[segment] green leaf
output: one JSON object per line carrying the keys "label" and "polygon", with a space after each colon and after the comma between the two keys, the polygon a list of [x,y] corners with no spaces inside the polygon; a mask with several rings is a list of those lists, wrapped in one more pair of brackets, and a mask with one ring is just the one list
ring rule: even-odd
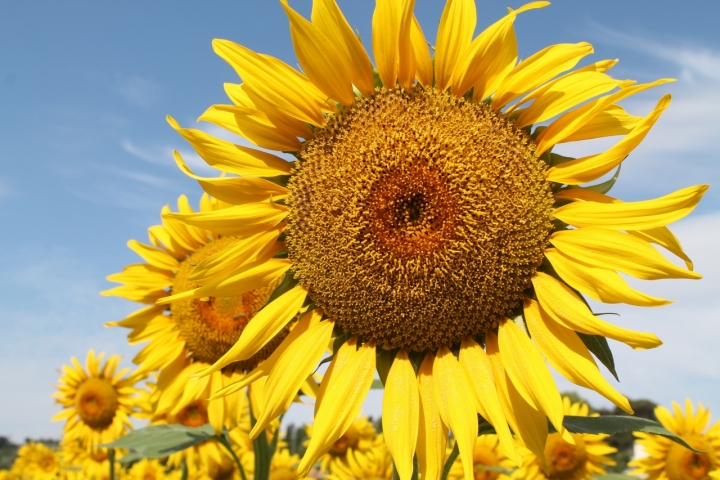
{"label": "green leaf", "polygon": [[697,453],[702,453],[689,445],[683,439],[669,431],[658,422],[644,418],[622,415],[615,416],[613,415],[594,417],[571,416],[565,415],[563,422],[563,426],[569,431],[573,433],[604,434],[614,434],[624,432],[641,432],[658,435],[669,439]]}
{"label": "green leaf", "polygon": [[394,350],[386,350],[379,347],[376,351],[376,369],[383,385],[385,384],[390,369],[395,357],[396,353]]}
{"label": "green leaf", "polygon": [[382,381],[379,379],[374,379],[371,385],[371,389],[384,389],[384,385]]}
{"label": "green leaf", "polygon": [[293,288],[299,284],[294,278],[294,273],[292,270],[288,270],[285,275],[282,281],[273,291],[265,304],[266,305],[270,304],[277,298],[283,294],[289,291]]}
{"label": "green leaf", "polygon": [[496,434],[496,431],[493,426],[482,417],[478,416],[479,425],[478,426],[478,436],[492,434]]}
{"label": "green leaf", "polygon": [[444,465],[441,480],[447,480],[452,466],[457,458],[459,454],[459,446],[456,442],[451,452]]}
{"label": "green leaf", "polygon": [[568,157],[561,155],[553,153],[549,153],[549,166],[553,167],[554,166],[571,161],[576,159],[572,157]]}
{"label": "green leaf", "polygon": [[587,190],[598,193],[605,194],[610,191],[616,182],[619,177],[621,166],[620,164],[612,178],[606,181],[599,184],[583,187],[573,186],[569,186],[568,189],[578,189],[576,188]]}
{"label": "green leaf", "polygon": [[[171,425],[159,425],[147,427],[133,431],[111,443],[99,446],[106,448],[120,448],[133,450],[143,458],[161,458],[183,450],[207,440],[215,436],[213,429],[209,424],[199,427],[188,427],[177,424]],[[120,460],[124,463],[137,460],[136,456],[127,455]]]}
{"label": "green leaf", "polygon": [[634,477],[629,475],[618,473],[609,473],[604,475],[598,475],[591,477],[595,480],[638,480],[638,477]]}
{"label": "green leaf", "polygon": [[608,370],[618,382],[619,380],[616,370],[613,356],[606,338],[599,335],[593,335],[576,332],[577,334],[586,346]]}

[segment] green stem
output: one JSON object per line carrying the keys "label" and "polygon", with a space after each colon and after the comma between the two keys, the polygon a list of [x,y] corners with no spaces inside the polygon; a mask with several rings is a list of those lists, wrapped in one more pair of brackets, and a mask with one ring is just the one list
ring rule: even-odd
{"label": "green stem", "polygon": [[243,468],[240,460],[232,448],[232,446],[228,439],[225,435],[216,435],[214,438],[221,444],[225,447],[232,457],[236,465],[241,476],[242,480],[247,480],[247,478]]}
{"label": "green stem", "polygon": [[109,449],[108,451],[109,467],[109,480],[114,480],[115,476],[114,474],[115,460],[115,450],[113,449]]}
{"label": "green stem", "polygon": [[457,441],[456,442],[450,454],[450,455],[445,463],[442,474],[441,480],[447,480],[448,476],[453,465],[459,454],[459,449]]}
{"label": "green stem", "polygon": [[181,464],[181,480],[187,480],[188,476],[188,471],[187,464],[185,459],[184,458]]}
{"label": "green stem", "polygon": [[[267,433],[264,429],[253,441],[253,448],[255,456],[255,463],[254,480],[269,480],[270,466],[271,460],[274,452],[271,452],[271,447],[267,439]],[[248,406],[251,423],[251,427],[254,428],[256,424],[256,418],[254,415],[251,401]]]}

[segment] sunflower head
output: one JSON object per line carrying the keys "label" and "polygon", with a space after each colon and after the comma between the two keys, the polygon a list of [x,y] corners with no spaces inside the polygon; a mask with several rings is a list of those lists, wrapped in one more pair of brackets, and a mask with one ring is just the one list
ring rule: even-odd
{"label": "sunflower head", "polygon": [[711,413],[704,406],[699,404],[696,412],[690,399],[685,400],[685,412],[676,401],[672,403],[673,412],[661,406],[656,407],[655,414],[657,418],[664,427],[679,436],[694,448],[702,452],[694,452],[680,445],[658,436],[642,433],[636,433],[637,441],[648,453],[653,451],[653,454],[633,460],[628,466],[635,468],[633,474],[646,474],[649,480],[665,477],[671,480],[708,480],[715,475],[720,475],[720,423],[716,423],[708,428]]}
{"label": "sunflower head", "polygon": [[40,443],[30,441],[18,449],[18,455],[12,467],[11,473],[19,478],[30,478],[42,480],[49,480],[57,477],[61,470],[61,466],[60,455],[52,448]]}
{"label": "sunflower head", "polygon": [[[502,453],[499,447],[499,438],[495,435],[482,435],[477,438],[473,452],[473,476],[474,480],[510,480],[510,477],[505,473],[497,469],[497,467],[504,468],[510,471],[514,466],[514,462]],[[462,463],[458,458],[453,465],[450,471],[449,478],[456,480],[461,480],[464,476]]]}
{"label": "sunflower head", "polygon": [[117,370],[121,357],[113,354],[103,364],[104,352],[96,356],[94,351],[90,350],[87,356],[85,369],[73,356],[71,366],[63,366],[63,374],[59,380],[58,391],[54,395],[57,402],[65,409],[53,417],[54,421],[67,420],[64,429],[65,438],[69,441],[76,440],[83,443],[85,447],[92,450],[99,444],[111,442],[123,435],[131,428],[130,417],[136,415],[139,389],[134,386],[138,379],[136,374],[127,375],[130,369]]}

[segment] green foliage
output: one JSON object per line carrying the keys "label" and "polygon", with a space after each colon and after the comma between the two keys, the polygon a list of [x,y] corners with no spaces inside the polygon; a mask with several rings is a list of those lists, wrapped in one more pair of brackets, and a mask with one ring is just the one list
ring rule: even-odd
{"label": "green foliage", "polygon": [[101,447],[114,449],[118,448],[131,450],[130,454],[118,460],[122,463],[128,463],[144,458],[162,458],[190,447],[215,437],[215,433],[209,424],[199,427],[188,427],[177,424],[171,425],[159,425],[147,427],[133,431],[113,442],[108,444],[100,445]]}

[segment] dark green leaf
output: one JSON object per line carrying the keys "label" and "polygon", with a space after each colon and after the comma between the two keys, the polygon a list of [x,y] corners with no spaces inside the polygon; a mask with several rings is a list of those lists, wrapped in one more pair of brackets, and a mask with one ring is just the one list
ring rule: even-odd
{"label": "dark green leaf", "polygon": [[695,452],[702,453],[690,446],[683,439],[666,429],[658,422],[644,418],[622,415],[615,416],[613,415],[594,417],[570,416],[565,415],[563,425],[567,430],[573,433],[604,434],[614,434],[624,432],[643,432],[658,435],[669,439]]}
{"label": "dark green leaf", "polygon": [[551,167],[554,166],[574,160],[576,160],[575,158],[563,156],[558,154],[553,153],[549,153],[549,164]]}
{"label": "dark green leaf", "polygon": [[[199,427],[188,427],[177,424],[171,425],[159,425],[146,427],[129,433],[114,442],[100,446],[106,448],[121,448],[133,450],[144,458],[161,458],[180,451],[214,437],[215,433],[209,424]],[[127,455],[122,459],[125,462]],[[132,457],[127,461],[132,461]]]}
{"label": "dark green leaf", "polygon": [[568,186],[567,189],[580,189],[587,190],[598,193],[605,194],[610,191],[616,182],[619,177],[621,166],[620,164],[612,178],[606,181],[599,184],[584,187],[574,186]]}
{"label": "dark green leaf", "polygon": [[497,434],[493,426],[483,418],[484,417],[479,416],[478,436],[493,434]]}
{"label": "dark green leaf", "polygon": [[378,379],[374,379],[371,385],[371,389],[384,389],[384,385],[382,381]]}
{"label": "dark green leaf", "polygon": [[587,347],[609,371],[618,382],[619,380],[616,370],[613,356],[606,338],[602,336],[586,334],[580,332],[576,332],[580,338]]}
{"label": "dark green leaf", "polygon": [[447,480],[452,466],[457,458],[459,454],[459,446],[456,442],[451,452],[444,465],[441,480]]}
{"label": "dark green leaf", "polygon": [[385,382],[396,353],[392,350],[387,350],[380,348],[376,349],[376,369],[379,375],[381,381],[384,385]]}
{"label": "dark green leaf", "polygon": [[272,303],[275,299],[297,286],[298,282],[294,278],[294,272],[288,270],[285,275],[281,283],[274,289],[265,305]]}

